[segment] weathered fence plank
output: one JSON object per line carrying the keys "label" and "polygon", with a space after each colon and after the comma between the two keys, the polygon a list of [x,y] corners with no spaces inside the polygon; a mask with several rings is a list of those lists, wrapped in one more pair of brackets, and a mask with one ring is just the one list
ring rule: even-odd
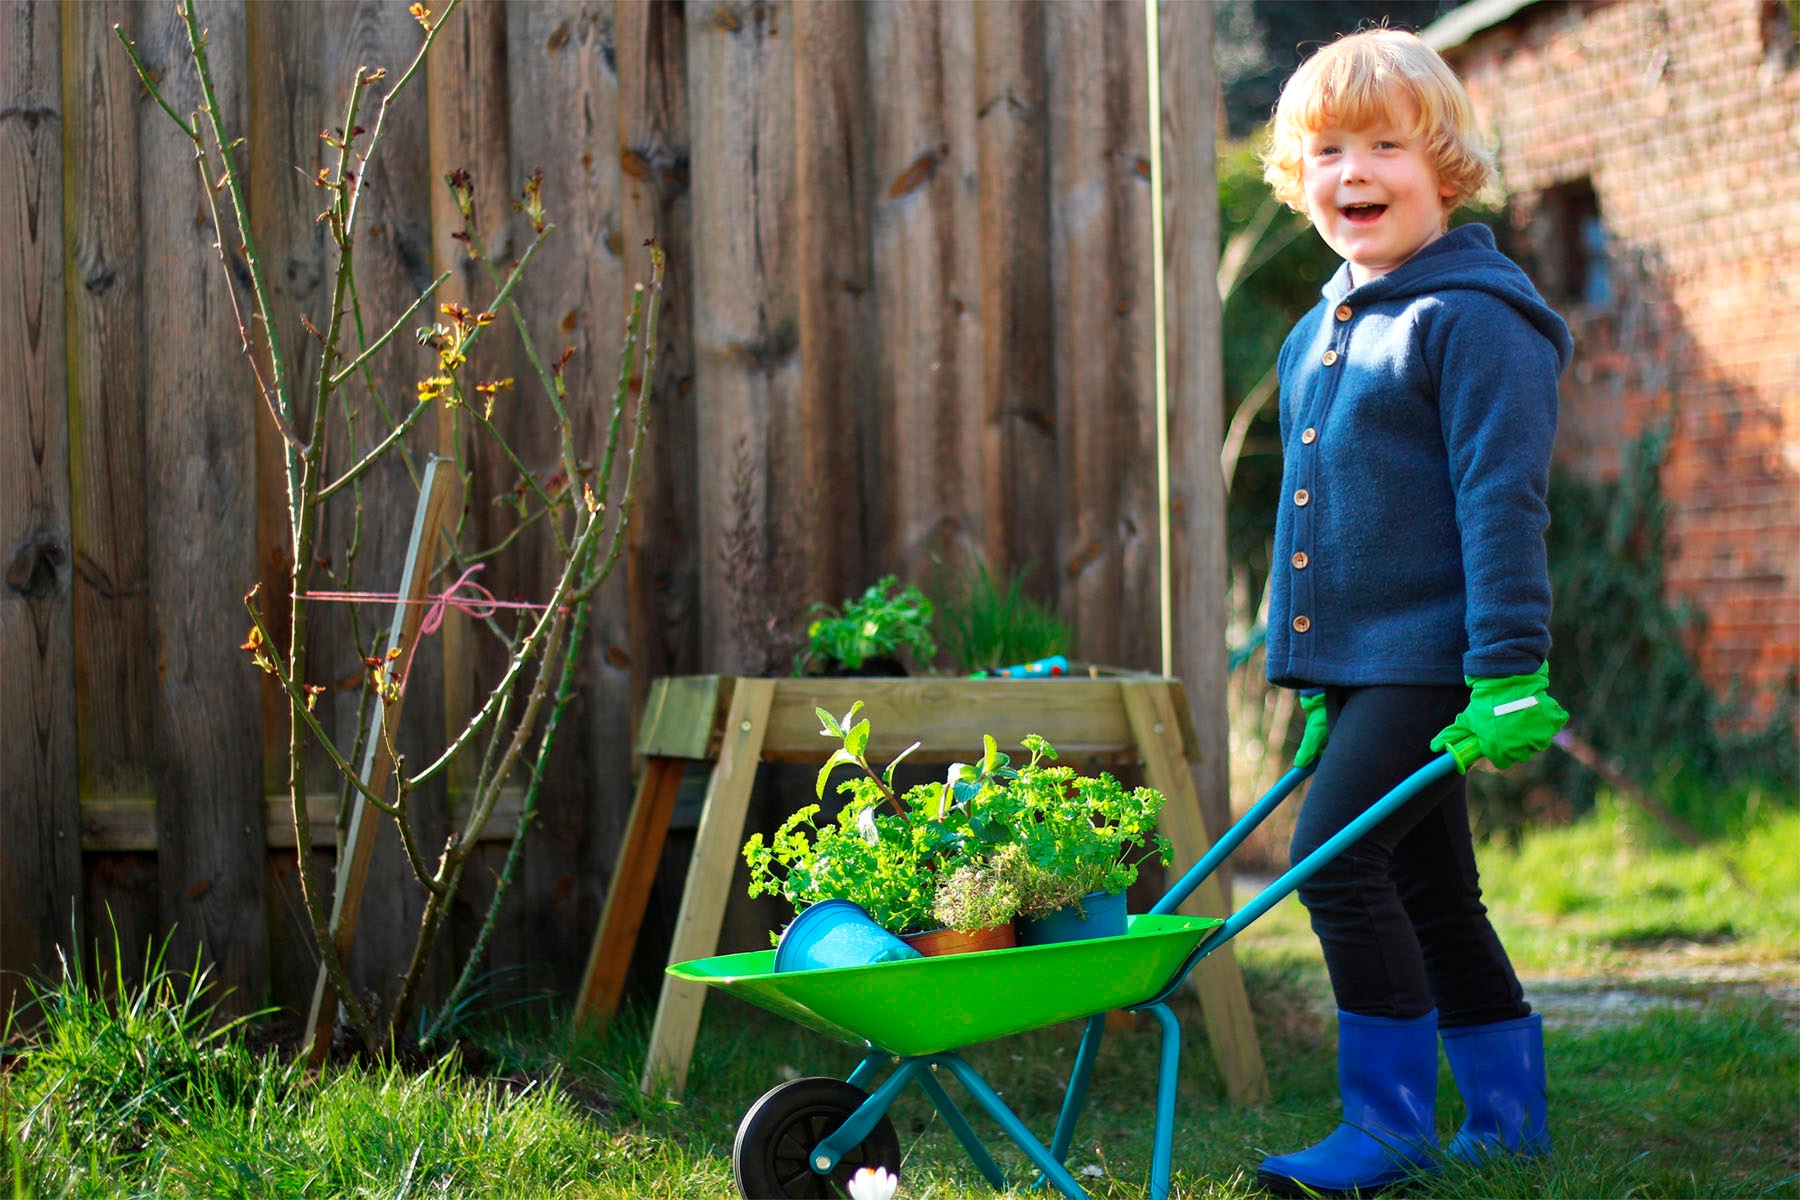
{"label": "weathered fence plank", "polygon": [[1160,659],[1157,607],[1158,531],[1155,466],[1153,305],[1150,269],[1142,11],[1133,6],[1073,0],[1047,9],[1052,215],[1051,257],[1056,311],[1059,476],[1070,503],[1061,511],[1061,609],[1081,657],[1128,666],[1155,667]]}
{"label": "weathered fence plank", "polygon": [[[645,250],[624,247],[619,215],[618,88],[613,4],[573,1],[518,6],[508,15],[513,159],[524,172],[542,168],[545,205],[556,229],[526,284],[521,306],[545,356],[553,360],[569,347],[575,352],[563,370],[578,457],[595,469],[601,462],[624,331],[622,304],[626,260],[636,273],[648,260]],[[579,986],[587,937],[600,914],[604,879],[630,804],[629,636],[625,631],[625,572],[621,570],[593,598],[582,659],[581,700],[568,711],[515,887],[517,911],[529,914],[529,937],[518,947],[534,964],[551,966],[553,985],[569,993]],[[514,443],[527,467],[551,471],[560,448],[540,389],[532,387],[518,398],[536,413]],[[557,572],[542,538],[527,545],[520,578],[529,598],[543,598],[552,589]],[[626,466],[621,456],[614,475],[613,503]],[[529,225],[518,226],[519,238],[531,238]],[[579,491],[587,479],[569,481]]]}
{"label": "weathered fence plank", "polygon": [[[326,206],[324,194],[312,181],[329,153],[318,133],[341,124],[342,112],[328,115],[348,81],[329,78],[321,63],[325,21],[319,6],[299,4],[251,4],[247,10],[246,50],[248,62],[247,169],[254,233],[270,287],[276,332],[285,352],[298,429],[310,419],[317,384],[318,348],[301,319],[323,329],[330,302],[328,232],[315,218]],[[264,614],[277,648],[287,650],[292,566],[285,444],[271,421],[257,415],[257,545]],[[276,680],[264,676],[261,685],[266,789],[287,789],[287,700]],[[308,682],[327,686],[339,682],[328,667],[334,642],[342,640],[346,615],[314,610],[308,633],[319,654]],[[339,725],[338,708],[355,706],[334,686],[318,699],[319,712],[328,729]],[[314,786],[336,788],[327,762],[309,763]],[[336,570],[344,566],[329,538],[321,540],[322,553]],[[310,988],[313,959],[307,959],[304,977]]]}
{"label": "weathered fence plank", "polygon": [[[427,81],[417,79],[385,114],[381,143],[356,184],[362,192],[353,237],[358,290],[368,339],[387,327],[432,283]],[[327,6],[323,53],[327,107],[319,128],[342,126],[342,102],[356,68],[386,68],[388,77],[371,85],[359,124],[373,130],[379,104],[415,56],[424,32],[403,7],[374,0]],[[405,857],[393,819],[384,819],[372,854],[350,967],[351,979],[391,999],[396,974],[403,972],[414,947],[424,896]],[[436,446],[437,430],[425,427],[409,434],[406,454],[388,458],[364,476],[354,590],[394,593],[404,570],[425,458]],[[416,382],[432,364],[430,351],[406,341],[373,359],[367,379],[347,383],[346,408],[357,416],[354,435],[337,439],[339,471],[368,449],[388,428],[387,414],[402,415],[417,399]],[[437,639],[424,639],[407,672],[407,695],[431,700],[405,708],[397,745],[408,769],[417,770],[444,747],[443,660]],[[408,817],[419,846],[440,847],[446,834],[445,782],[441,774],[408,796]],[[358,609],[362,645],[386,643],[392,609],[387,604],[370,604]],[[342,645],[333,659],[335,679],[362,675],[365,650]],[[352,534],[349,503],[333,503],[333,554],[341,557]],[[345,704],[338,713],[340,744],[350,745],[355,709]],[[362,340],[348,321],[340,352],[356,354]],[[434,971],[441,974],[448,960],[433,958]]]}
{"label": "weathered fence plank", "polygon": [[[484,309],[496,292],[486,266],[473,257],[472,248],[452,237],[464,224],[444,175],[456,170],[468,170],[474,187],[474,223],[493,269],[503,278],[524,247],[516,237],[525,224],[512,207],[521,181],[512,159],[510,74],[508,64],[508,4],[485,2],[461,5],[440,33],[429,63],[433,276],[453,271],[432,309],[451,301]],[[467,722],[484,687],[501,677],[505,663],[504,646],[482,626],[451,613],[442,626],[445,688],[441,710],[447,738]],[[508,494],[519,480],[513,468],[487,438],[469,427],[465,416],[459,437],[471,483],[458,508],[464,550],[483,551],[499,542],[512,511],[483,499]],[[478,345],[469,367],[478,379],[515,379],[495,414],[509,430],[518,407],[540,395],[536,379],[520,350],[510,320],[504,317]],[[452,906],[446,937],[459,959],[476,936],[494,876],[504,859],[504,848],[475,847],[464,875],[464,897]],[[486,560],[479,582],[500,597],[523,597],[528,591],[520,582],[518,554],[504,553]],[[508,911],[513,922],[496,942],[505,949],[489,960],[511,962],[529,931],[517,904]],[[477,764],[466,757],[452,764],[448,775],[451,788],[472,786]],[[452,409],[439,411],[439,450],[448,454],[456,439]]]}
{"label": "weathered fence plank", "polygon": [[[628,627],[634,720],[654,677],[695,672],[699,663],[698,497],[695,488],[697,437],[692,353],[693,303],[693,240],[690,177],[691,138],[687,103],[686,8],[677,0],[620,0],[615,6],[615,40],[619,79],[620,239],[633,264],[644,241],[655,238],[667,253],[651,425],[626,554],[629,597]],[[629,268],[622,279],[627,290],[639,282]]]}
{"label": "weathered fence plank", "polygon": [[[143,305],[145,473],[157,489],[146,509],[152,644],[158,668],[152,706],[161,921],[172,928],[170,961],[191,964],[200,951],[215,968],[226,1011],[246,1011],[261,1004],[267,979],[261,741],[257,674],[240,646],[248,624],[240,605],[256,570],[255,426],[258,403],[250,370],[239,354],[238,310],[247,322],[250,300],[234,266],[241,261],[235,236],[223,235],[234,274],[222,272],[215,247],[222,237],[204,203],[189,141],[154,105],[139,111],[139,185],[144,195],[167,200],[143,206],[144,270],[166,301]],[[242,129],[245,121],[245,21],[241,3],[200,6],[214,72],[218,109],[227,129]],[[143,10],[138,44],[147,64],[160,70],[165,95],[178,112],[193,112],[203,104],[193,72],[181,70],[188,37],[174,13]]]}
{"label": "weathered fence plank", "polygon": [[[800,378],[795,211],[793,20],[787,4],[721,0],[690,11],[687,29],[690,117],[693,133],[694,357],[699,436],[701,663],[708,670],[739,672],[753,651],[736,615],[754,609],[784,570],[782,523],[806,494],[797,417]],[[748,456],[749,487],[735,487],[740,456]]]}
{"label": "weathered fence plank", "polygon": [[112,29],[117,22],[130,37],[139,7],[122,1],[69,6],[65,11],[70,80],[64,133],[69,165],[69,256],[80,286],[68,288],[73,531],[76,687],[84,796],[147,794],[150,790],[152,661],[150,654],[145,511],[142,284],[136,98],[141,90]]}
{"label": "weathered fence plank", "polygon": [[1040,601],[1056,600],[1057,522],[1045,505],[1058,494],[1055,365],[1049,258],[1048,133],[1043,6],[1028,0],[1004,0],[975,7],[980,203],[984,503],[986,508],[985,555],[995,569],[1029,570],[1025,590]]}
{"label": "weathered fence plank", "polygon": [[[1230,821],[1228,722],[1223,683],[1227,676],[1226,493],[1217,453],[1223,437],[1220,305],[1217,288],[1218,225],[1213,140],[1217,100],[1212,51],[1213,15],[1209,6],[1160,2],[1161,137],[1171,498],[1173,649],[1174,673],[1190,681],[1187,690],[1198,740],[1195,769],[1201,812],[1215,838]],[[1220,880],[1226,896],[1231,895],[1229,870]]]}
{"label": "weathered fence plank", "polygon": [[791,528],[780,532],[808,547],[801,596],[770,597],[774,601],[832,599],[859,592],[874,579],[883,460],[878,436],[877,347],[869,206],[873,186],[871,88],[865,44],[869,7],[807,0],[793,7],[795,50],[796,263],[800,365],[799,421],[802,457],[797,464],[809,490]]}
{"label": "weathered fence plank", "polygon": [[[431,304],[432,314],[451,301],[483,310],[496,290],[471,246],[457,239],[465,224],[445,177],[453,171],[468,171],[473,182],[475,231],[502,277],[517,249],[509,243],[513,220],[507,48],[507,5],[492,0],[461,4],[446,20],[427,63],[432,274],[453,273]],[[499,540],[494,528],[506,511],[474,499],[507,493],[516,481],[509,465],[471,426],[467,416],[446,405],[437,411],[437,453],[450,456],[459,444],[471,485],[460,497],[447,528],[453,539],[461,528],[464,550],[482,550]],[[481,679],[497,679],[505,664],[498,642],[475,624],[455,616],[441,627],[444,680],[442,711],[446,737],[453,737],[474,712]],[[477,379],[514,379],[530,390],[533,385],[509,321],[502,316],[499,328],[477,344],[469,368]],[[480,582],[499,596],[518,592],[512,556],[486,563]],[[472,785],[476,766],[466,757],[452,763],[447,777],[451,789]],[[506,398],[516,404],[517,389]]]}
{"label": "weathered fence plank", "polygon": [[[322,328],[330,304],[328,238],[324,225],[314,219],[327,202],[312,180],[329,150],[317,134],[341,123],[343,115],[327,116],[329,106],[341,103],[345,80],[329,80],[321,67],[325,15],[316,5],[252,4],[246,12],[249,99],[247,165],[255,235],[271,291],[277,332],[285,350],[296,410],[301,422],[313,411],[319,350],[300,318]],[[257,413],[257,581],[262,585],[263,611],[278,648],[287,649],[292,562],[284,444],[271,420]],[[303,1017],[319,962],[297,880],[298,860],[292,855],[267,854],[270,919],[270,978],[272,999]],[[318,712],[327,728],[339,727],[338,711],[357,707],[333,668],[333,646],[346,637],[348,613],[312,607],[308,632],[316,651],[308,682],[330,688],[318,700]],[[287,700],[277,681],[264,675],[261,687],[265,790],[285,794],[288,783]],[[342,786],[318,755],[307,766],[310,787],[340,795]],[[314,855],[316,894],[330,895],[329,860]],[[320,551],[336,570],[344,567],[339,546],[326,538]],[[292,814],[284,804],[280,823],[292,830]],[[339,811],[333,819],[340,829],[348,811]]]}
{"label": "weathered fence plank", "polygon": [[0,1012],[11,1009],[22,974],[54,971],[56,945],[69,943],[81,883],[77,828],[77,758],[72,631],[69,445],[65,343],[62,144],[64,127],[58,5],[43,1],[0,6],[0,254],[10,266],[0,277],[0,361],[6,364],[0,409],[0,548],[5,568],[0,594],[0,969]]}
{"label": "weathered fence plank", "polygon": [[883,3],[869,9],[872,94],[885,99],[874,111],[875,210],[872,223],[880,345],[877,396],[882,410],[885,566],[918,583],[963,566],[983,552],[983,438],[979,186],[976,126],[974,7],[948,4],[921,6]]}

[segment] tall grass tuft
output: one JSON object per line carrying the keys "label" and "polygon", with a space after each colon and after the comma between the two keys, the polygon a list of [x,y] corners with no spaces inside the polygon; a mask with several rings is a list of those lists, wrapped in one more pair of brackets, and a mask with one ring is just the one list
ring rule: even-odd
{"label": "tall grass tuft", "polygon": [[165,964],[166,941],[149,950],[141,985],[129,985],[116,936],[113,941],[111,982],[89,978],[79,959],[62,954],[60,979],[53,984],[28,983],[38,1026],[18,1068],[8,1072],[11,1107],[20,1114],[17,1135],[26,1163],[14,1162],[15,1185],[36,1166],[61,1161],[67,1177],[80,1178],[87,1165],[142,1156],[161,1122],[182,1117],[202,1091],[238,1103],[251,1091],[252,1075],[231,1039],[249,1017],[218,1024],[207,969],[176,973]]}
{"label": "tall grass tuft", "polygon": [[1069,632],[1053,608],[1032,598],[1023,588],[1030,568],[998,580],[985,565],[977,562],[973,569],[937,587],[943,597],[938,606],[938,632],[947,652],[964,669],[971,672],[1021,664],[1067,652]]}

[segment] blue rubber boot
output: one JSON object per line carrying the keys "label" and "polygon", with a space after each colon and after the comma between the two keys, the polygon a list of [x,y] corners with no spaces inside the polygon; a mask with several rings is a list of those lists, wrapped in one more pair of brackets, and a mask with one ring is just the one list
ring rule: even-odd
{"label": "blue rubber boot", "polygon": [[1469,1115],[1447,1150],[1450,1156],[1478,1165],[1493,1155],[1508,1153],[1532,1156],[1548,1153],[1552,1144],[1547,1128],[1547,1089],[1541,1016],[1535,1013],[1516,1020],[1441,1030],[1444,1049]]}
{"label": "blue rubber boot", "polygon": [[1343,1115],[1338,1128],[1321,1142],[1297,1153],[1267,1157],[1258,1169],[1259,1184],[1278,1195],[1370,1195],[1413,1174],[1435,1169],[1436,1140],[1434,1110],[1438,1070],[1436,1010],[1417,1018],[1398,1020],[1339,1012],[1339,1081]]}

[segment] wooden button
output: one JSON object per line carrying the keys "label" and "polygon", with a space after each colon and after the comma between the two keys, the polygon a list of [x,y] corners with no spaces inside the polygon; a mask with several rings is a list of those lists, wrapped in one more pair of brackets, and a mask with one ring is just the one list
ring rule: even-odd
{"label": "wooden button", "polygon": [[1334,350],[1327,350],[1323,356],[1322,361],[1324,365],[1329,366],[1333,365],[1338,361],[1339,357],[1338,353]]}
{"label": "wooden button", "polygon": [[1303,570],[1308,566],[1310,561],[1308,556],[1304,551],[1294,553],[1291,559],[1292,566],[1297,570]]}
{"label": "wooden button", "polygon": [[1340,305],[1335,311],[1336,318],[1340,321],[1348,321],[1352,315],[1352,309],[1347,305]]}
{"label": "wooden button", "polygon": [[1299,507],[1305,507],[1310,501],[1310,493],[1305,489],[1299,489],[1294,493],[1293,498],[1294,503]]}
{"label": "wooden button", "polygon": [[1309,445],[1316,441],[1318,435],[1316,428],[1309,427],[1300,434],[1302,443]]}
{"label": "wooden button", "polygon": [[1292,627],[1295,632],[1300,633],[1306,633],[1310,628],[1311,623],[1309,617],[1302,615],[1297,615],[1292,622]]}

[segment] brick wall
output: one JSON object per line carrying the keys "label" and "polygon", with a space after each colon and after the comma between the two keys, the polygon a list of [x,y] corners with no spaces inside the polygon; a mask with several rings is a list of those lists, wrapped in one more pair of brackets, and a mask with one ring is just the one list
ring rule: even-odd
{"label": "brick wall", "polygon": [[1613,298],[1599,304],[1559,303],[1577,336],[1577,360],[1564,381],[1557,456],[1566,465],[1598,478],[1616,472],[1620,449],[1654,420],[1672,420],[1674,432],[1662,477],[1670,519],[1669,594],[1701,605],[1709,621],[1696,649],[1707,678],[1724,695],[1739,685],[1766,714],[1783,680],[1800,668],[1800,65],[1795,64],[1787,11],[1778,0],[1628,0],[1610,4],[1538,4],[1446,53],[1467,81],[1512,201],[1520,245],[1540,256],[1559,252],[1542,241],[1558,196],[1589,180],[1607,236]]}

